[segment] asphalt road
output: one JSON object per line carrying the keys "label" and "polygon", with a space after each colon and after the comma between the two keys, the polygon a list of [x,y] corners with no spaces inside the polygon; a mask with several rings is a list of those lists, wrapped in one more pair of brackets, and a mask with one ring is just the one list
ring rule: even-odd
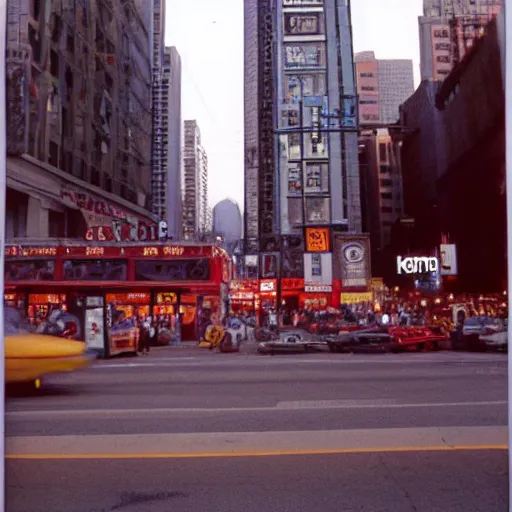
{"label": "asphalt road", "polygon": [[43,391],[33,396],[9,396],[6,404],[7,464],[7,510],[16,512],[178,511],[376,511],[507,511],[507,361],[504,355],[449,353],[386,355],[344,355],[332,354],[272,356],[158,351],[148,357],[100,362],[86,371],[50,381]]}

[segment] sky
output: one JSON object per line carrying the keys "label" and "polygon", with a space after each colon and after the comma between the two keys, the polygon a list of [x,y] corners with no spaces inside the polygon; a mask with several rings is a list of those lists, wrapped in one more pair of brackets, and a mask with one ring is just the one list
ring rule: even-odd
{"label": "sky", "polygon": [[[166,0],[166,45],[177,47],[182,59],[182,119],[196,119],[200,128],[203,146],[208,154],[209,164],[208,196],[210,207],[226,197],[236,200],[243,210],[244,199],[243,94],[243,0],[238,0]],[[419,60],[418,17],[422,11],[422,0],[352,0],[352,17],[354,44],[354,52],[373,50],[379,59],[414,59],[415,85],[419,85]]]}

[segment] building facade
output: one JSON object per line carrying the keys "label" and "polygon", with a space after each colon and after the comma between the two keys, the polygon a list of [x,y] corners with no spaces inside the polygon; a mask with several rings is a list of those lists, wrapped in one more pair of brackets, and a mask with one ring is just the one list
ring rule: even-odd
{"label": "building facade", "polygon": [[184,124],[184,157],[182,211],[182,223],[183,235],[185,240],[193,240],[198,239],[206,233],[208,229],[208,161],[207,154],[201,143],[201,136],[199,126],[195,120],[186,120]]}
{"label": "building facade", "polygon": [[384,260],[383,255],[390,245],[392,228],[396,221],[402,217],[404,212],[403,202],[400,148],[395,142],[387,129],[361,131],[359,143],[360,157],[363,221],[364,231],[370,233],[372,261],[372,275],[385,276],[387,269],[383,264]]}
{"label": "building facade", "polygon": [[456,260],[456,272],[443,276],[443,284],[447,290],[482,293],[503,291],[506,287],[507,260],[506,241],[505,148],[503,57],[505,49],[504,36],[504,17],[502,13],[487,25],[485,35],[477,40],[472,48],[441,84],[425,81],[402,109],[402,124],[405,128],[402,150],[402,162],[406,213],[414,223],[414,228],[406,235],[397,236],[396,251],[434,255],[442,242],[452,246]]}
{"label": "building facade", "polygon": [[154,75],[153,98],[153,127],[154,133],[152,163],[152,196],[153,212],[158,218],[167,222],[169,238],[179,239],[181,235],[181,201],[182,138],[183,140],[181,112],[181,59],[176,47],[165,47],[162,60],[161,67]]}
{"label": "building facade", "polygon": [[424,0],[423,16],[419,17],[421,80],[444,80],[456,64],[461,61],[477,39],[483,35],[485,26],[503,9],[504,0]]}
{"label": "building facade", "polygon": [[334,255],[335,239],[347,232],[362,234],[357,131],[358,127],[356,89],[353,62],[350,10],[346,0],[245,0],[245,227],[246,257],[258,257],[260,279],[298,278],[304,279],[303,296],[308,289],[330,294],[321,298],[323,303],[340,293],[333,291],[333,276],[341,273],[341,256]]}
{"label": "building facade", "polygon": [[399,107],[414,91],[413,60],[400,59],[388,60],[376,59],[374,51],[360,52],[355,55],[356,76],[359,106],[359,118],[361,125],[383,125],[395,123],[399,120]]}
{"label": "building facade", "polygon": [[7,122],[8,144],[7,177],[7,214],[8,236],[45,238],[62,237],[98,239],[136,239],[147,237],[155,221],[150,211],[151,100],[151,19],[138,3],[102,0],[94,4],[76,2],[56,3],[48,2],[8,2],[7,85],[8,93]]}

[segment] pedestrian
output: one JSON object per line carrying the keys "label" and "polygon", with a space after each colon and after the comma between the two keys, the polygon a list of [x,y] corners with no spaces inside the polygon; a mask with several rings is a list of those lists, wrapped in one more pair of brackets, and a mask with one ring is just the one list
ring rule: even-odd
{"label": "pedestrian", "polygon": [[148,355],[150,350],[150,344],[151,340],[150,333],[150,329],[151,325],[148,319],[145,319],[141,325],[139,343],[139,352],[144,355]]}

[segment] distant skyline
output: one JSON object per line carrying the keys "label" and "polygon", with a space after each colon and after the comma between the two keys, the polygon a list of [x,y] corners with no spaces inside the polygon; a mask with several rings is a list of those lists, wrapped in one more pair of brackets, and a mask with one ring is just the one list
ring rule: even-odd
{"label": "distant skyline", "polygon": [[[183,71],[182,84],[182,110],[183,120],[196,119],[201,132],[203,146],[207,152],[209,161],[209,203],[211,207],[226,197],[234,199],[243,210],[244,204],[243,89],[243,2],[239,0],[197,0],[193,2],[166,0],[166,46],[176,46],[182,58]],[[352,15],[354,51],[374,51],[377,59],[412,59],[414,63],[415,86],[419,85],[419,49],[418,16],[422,14],[422,0],[352,0]]]}

